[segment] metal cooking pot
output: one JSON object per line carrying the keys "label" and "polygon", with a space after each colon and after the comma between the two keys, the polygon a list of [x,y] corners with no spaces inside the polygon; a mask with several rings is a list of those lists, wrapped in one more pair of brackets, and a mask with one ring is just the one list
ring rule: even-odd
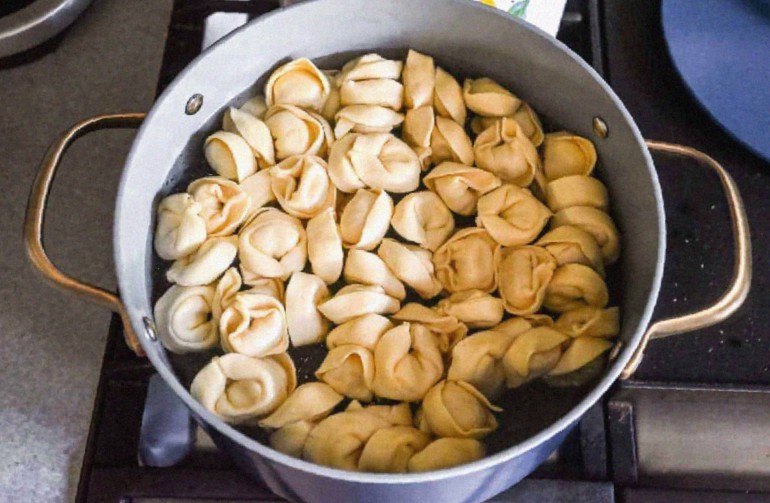
{"label": "metal cooking pot", "polygon": [[[649,339],[701,328],[725,319],[740,306],[749,291],[751,262],[748,224],[738,190],[728,173],[707,155],[685,147],[643,140],[627,110],[606,83],[587,65],[562,44],[534,28],[503,13],[466,0],[318,0],[293,6],[257,19],[210,48],[187,67],[165,91],[148,114],[107,115],[82,121],[64,134],[49,150],[31,192],[24,232],[32,264],[56,284],[121,313],[129,343],[139,352],[144,352],[171,389],[181,398],[201,425],[244,471],[262,480],[278,494],[295,501],[431,501],[456,502],[482,501],[504,490],[530,473],[558,447],[569,431],[617,379],[631,376]],[[622,315],[622,330],[609,366],[598,383],[562,403],[558,390],[539,402],[563,404],[557,414],[529,413],[524,436],[505,423],[489,457],[450,469],[418,474],[355,473],[328,468],[280,454],[221,421],[195,401],[172,366],[172,358],[157,340],[153,325],[153,222],[156,203],[201,164],[203,138],[219,124],[222,109],[260,90],[265,77],[276,64],[299,56],[314,58],[324,67],[336,67],[354,55],[372,51],[402,58],[407,47],[435,56],[437,62],[457,75],[490,76],[509,88],[552,123],[593,140],[602,163],[597,170],[612,196],[613,214],[621,230],[623,250],[617,292]],[[734,277],[727,292],[711,308],[648,326],[661,283],[666,244],[663,201],[650,150],[690,156],[718,173],[729,203],[736,249]],[[63,155],[73,141],[90,131],[106,128],[135,127],[141,125],[124,169],[116,204],[114,244],[120,295],[72,279],[55,268],[42,248],[42,224],[49,187]]]}

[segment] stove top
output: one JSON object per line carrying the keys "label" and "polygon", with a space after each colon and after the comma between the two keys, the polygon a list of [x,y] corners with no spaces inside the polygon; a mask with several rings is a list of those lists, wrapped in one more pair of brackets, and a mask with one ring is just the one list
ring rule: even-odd
{"label": "stove top", "polygon": [[[765,304],[770,295],[770,257],[759,252],[754,258],[755,273],[752,291],[743,308],[724,324],[696,333],[651,342],[634,380],[617,385],[604,400],[591,409],[558,452],[526,480],[492,501],[501,502],[547,501],[552,502],[750,502],[770,500],[770,335],[770,311]],[[119,318],[113,317],[77,497],[79,502],[281,501],[266,488],[244,476],[193,422],[147,361],[135,357],[123,343]],[[709,153],[727,167],[741,188],[752,226],[754,250],[764,251],[770,242],[770,167],[724,134],[695,103],[673,69],[661,33],[659,0],[569,0],[558,36],[609,81],[648,138],[688,144]],[[731,277],[732,257],[728,214],[718,181],[687,160],[655,157],[667,211],[668,253],[664,280],[655,319],[694,310],[717,298]],[[276,0],[175,0],[158,87],[160,92],[204,48],[233,29],[279,6]]]}

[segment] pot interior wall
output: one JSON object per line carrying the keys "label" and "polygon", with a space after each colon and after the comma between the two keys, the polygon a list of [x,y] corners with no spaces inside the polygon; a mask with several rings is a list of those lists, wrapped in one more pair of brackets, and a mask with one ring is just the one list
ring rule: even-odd
{"label": "pot interior wall", "polygon": [[[226,105],[238,105],[261,90],[267,74],[278,64],[301,55],[312,58],[323,68],[339,68],[344,62],[361,53],[378,52],[386,56],[403,58],[408,47],[433,55],[439,64],[458,77],[488,76],[500,81],[539,112],[549,130],[565,128],[594,140],[599,156],[598,176],[609,187],[613,215],[622,233],[623,258],[608,277],[613,301],[622,307],[622,340],[633,347],[647,322],[657,291],[662,249],[658,186],[637,131],[614,97],[583,67],[551,41],[504,16],[465,2],[452,0],[399,0],[368,2],[353,0],[324,0],[303,5],[261,18],[211,49],[189,67],[160,98],[136,140],[125,171],[118,200],[116,226],[116,257],[121,293],[141,335],[141,317],[151,317],[155,299],[169,286],[162,276],[168,264],[160,262],[152,251],[154,212],[158,200],[171,192],[183,191],[191,179],[210,174],[202,154],[203,139],[218,128]],[[561,417],[584,398],[593,385],[576,388],[554,388],[536,383],[510,392],[497,403],[504,408],[500,429],[487,440],[493,453],[529,438]],[[157,342],[145,341],[145,348],[155,361],[171,365],[182,386],[187,389],[194,374],[212,354],[179,357],[166,353]],[[301,348],[291,352],[300,370],[300,382],[310,379],[324,355],[320,348]],[[204,106],[192,117],[184,113],[186,100],[195,93],[204,95]],[[605,140],[596,137],[592,129],[592,119],[599,115],[609,124],[610,134]],[[628,358],[626,353],[619,358],[610,374]],[[247,432],[264,442],[258,429]]]}

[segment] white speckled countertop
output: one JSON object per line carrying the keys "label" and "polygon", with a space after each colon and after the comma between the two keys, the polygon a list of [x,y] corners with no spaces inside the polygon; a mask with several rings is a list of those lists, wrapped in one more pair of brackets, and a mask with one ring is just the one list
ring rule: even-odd
{"label": "white speckled countertop", "polygon": [[[27,193],[46,147],[58,133],[81,118],[100,113],[147,110],[153,101],[172,0],[97,0],[66,34],[57,50],[29,63],[0,71],[0,209],[0,370],[0,502],[23,501],[71,501],[75,494],[110,315],[102,309],[70,297],[43,284],[28,266],[20,237]],[[117,180],[133,133],[112,131],[88,136],[73,148],[56,182],[47,221],[47,244],[55,261],[67,272],[105,286],[114,285],[111,229]]]}

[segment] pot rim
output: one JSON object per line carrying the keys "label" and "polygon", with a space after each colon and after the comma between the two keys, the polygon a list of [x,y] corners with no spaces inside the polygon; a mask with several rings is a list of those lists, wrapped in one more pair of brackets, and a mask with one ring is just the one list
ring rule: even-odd
{"label": "pot rim", "polygon": [[[521,29],[528,30],[556,46],[593,78],[610,98],[630,126],[633,136],[643,153],[652,183],[657,212],[659,229],[657,246],[658,258],[648,299],[640,316],[637,328],[599,382],[582,400],[557,420],[531,437],[494,454],[464,465],[434,471],[405,474],[386,474],[348,471],[320,465],[284,454],[243,434],[203,407],[181,384],[166,361],[148,347],[152,342],[140,335],[139,339],[153,365],[166,383],[184,403],[204,429],[212,428],[246,448],[271,461],[308,474],[357,483],[388,485],[395,484],[413,484],[462,476],[492,468],[534,449],[573,425],[594,405],[618,378],[639,344],[652,316],[661,286],[665,260],[666,240],[665,214],[661,186],[649,151],[635,121],[615,93],[597,72],[564,44],[536,27],[506,13],[479,3],[465,0],[443,0],[459,8],[485,10],[487,15],[501,16]],[[164,100],[171,93],[177,82],[182,81],[199,61],[224,47],[230,39],[239,35],[241,31],[259,23],[318,0],[310,0],[267,13],[228,34],[204,51],[182,70],[156,101],[156,105]],[[134,141],[125,165],[130,165],[135,154],[135,146],[140,143],[158,108],[153,105]],[[114,246],[119,286],[130,278],[120,271],[129,270],[120,252],[119,234],[116,230]],[[146,334],[146,329],[141,316],[135,309],[128,308],[132,326],[136,334]],[[121,201],[124,197],[127,170],[123,171],[118,191],[115,228],[121,220]]]}

